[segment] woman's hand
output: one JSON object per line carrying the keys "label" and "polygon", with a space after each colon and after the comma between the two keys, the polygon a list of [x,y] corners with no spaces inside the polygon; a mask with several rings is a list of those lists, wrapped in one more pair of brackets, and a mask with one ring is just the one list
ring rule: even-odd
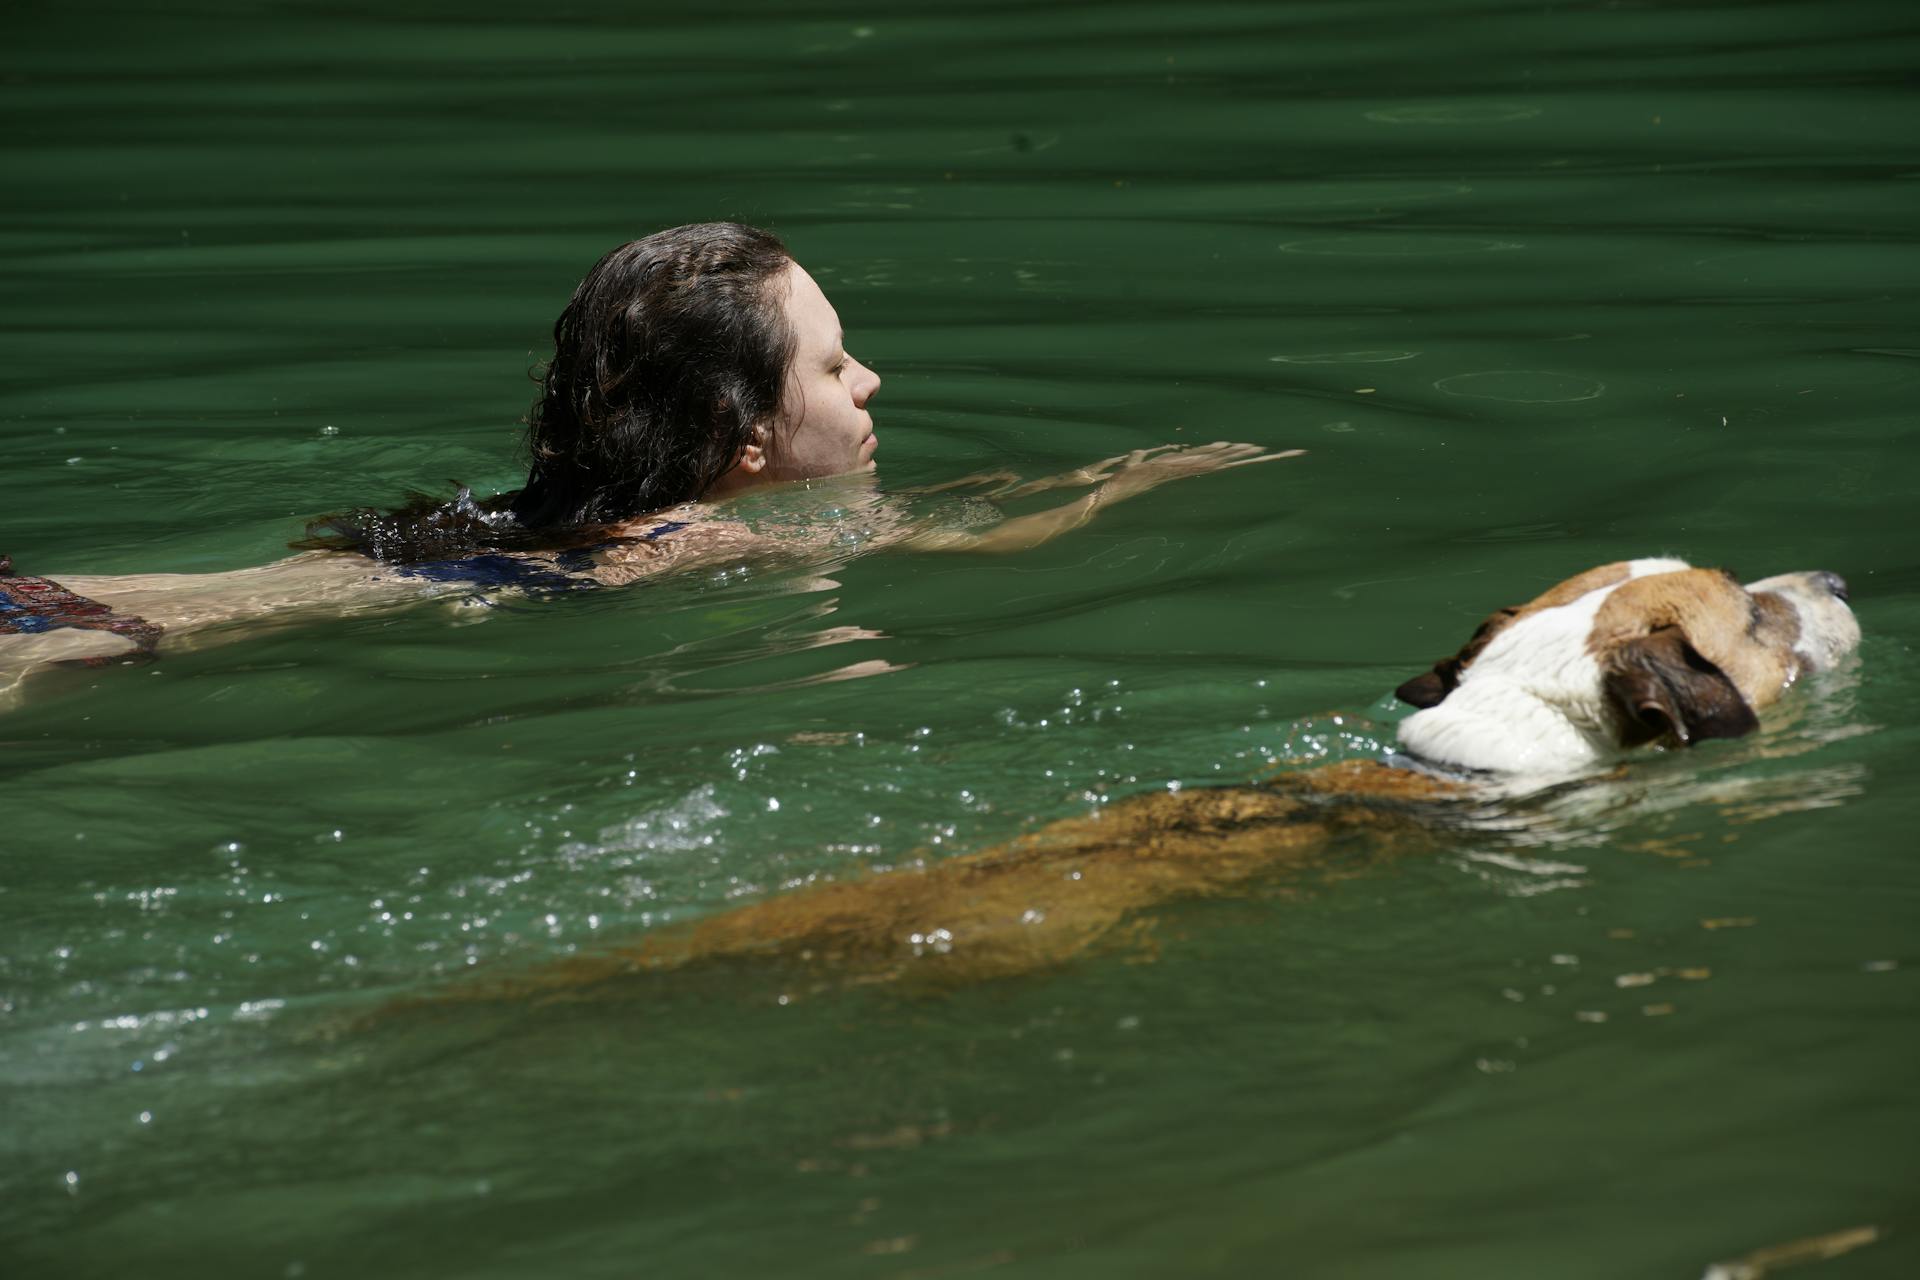
{"label": "woman's hand", "polygon": [[1111,469],[1112,474],[1105,479],[1097,493],[1103,503],[1119,501],[1179,478],[1205,474],[1226,469],[1300,456],[1305,450],[1294,449],[1268,453],[1258,445],[1220,441],[1204,445],[1183,447],[1167,446],[1139,450],[1096,464],[1096,468]]}
{"label": "woman's hand", "polygon": [[1220,442],[1199,446],[1163,445],[1138,449],[1048,477],[1023,481],[1016,473],[1004,469],[985,471],[950,481],[898,490],[903,494],[923,495],[963,488],[985,488],[979,496],[989,499],[1014,499],[1058,488],[1109,484],[1122,474],[1132,474],[1128,496],[1182,475],[1194,475],[1233,466],[1292,457],[1305,452],[1297,449],[1258,456],[1260,446]]}
{"label": "woman's hand", "polygon": [[1257,445],[1221,441],[1199,446],[1162,446],[1136,450],[1046,480],[994,491],[989,497],[1011,497],[1068,484],[1097,486],[1088,494],[1059,507],[1016,517],[984,531],[926,530],[907,538],[904,544],[915,549],[957,551],[1013,551],[1035,546],[1089,521],[1099,506],[1121,501],[1179,478],[1298,456],[1305,450],[1264,451]]}

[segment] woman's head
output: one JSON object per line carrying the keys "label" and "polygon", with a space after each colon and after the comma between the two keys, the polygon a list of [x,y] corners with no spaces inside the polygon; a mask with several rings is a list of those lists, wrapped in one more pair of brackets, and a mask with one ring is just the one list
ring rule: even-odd
{"label": "woman's head", "polygon": [[731,470],[761,429],[777,421],[797,340],[784,308],[790,260],[782,243],[771,234],[733,222],[676,227],[624,245],[604,256],[580,283],[555,325],[555,351],[542,376],[542,392],[529,417],[530,478],[512,506],[527,527],[573,526],[616,521],[699,497]]}
{"label": "woman's head", "polygon": [[624,245],[603,257],[580,283],[555,325],[555,352],[541,374],[542,391],[528,418],[529,475],[524,489],[478,505],[465,496],[450,504],[420,494],[397,512],[360,511],[317,520],[300,546],[353,550],[393,560],[442,558],[485,547],[548,545],[557,532],[617,522],[707,496],[724,496],[755,484],[850,472],[870,466],[876,443],[865,407],[880,379],[845,353],[838,317],[814,281],[770,233],[734,222],[679,226]]}
{"label": "woman's head", "polygon": [[840,319],[815,281],[802,267],[790,261],[785,272],[782,309],[793,344],[777,414],[755,424],[733,467],[703,494],[720,497],[757,484],[841,474],[872,468],[877,442],[867,404],[881,384],[878,375],[847,353]]}

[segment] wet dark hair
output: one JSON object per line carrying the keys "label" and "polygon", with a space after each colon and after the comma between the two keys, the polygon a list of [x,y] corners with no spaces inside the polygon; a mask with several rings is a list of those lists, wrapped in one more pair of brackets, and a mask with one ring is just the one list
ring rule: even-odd
{"label": "wet dark hair", "polygon": [[582,280],[554,326],[555,354],[537,374],[542,390],[527,418],[528,478],[524,488],[478,503],[464,487],[450,501],[414,492],[405,506],[386,512],[365,509],[316,519],[296,548],[348,550],[391,561],[450,558],[480,550],[561,546],[580,541],[586,531],[698,498],[730,470],[758,425],[777,415],[796,340],[783,309],[789,254],[776,235],[738,223],[718,222],[676,227],[620,246],[602,258]]}

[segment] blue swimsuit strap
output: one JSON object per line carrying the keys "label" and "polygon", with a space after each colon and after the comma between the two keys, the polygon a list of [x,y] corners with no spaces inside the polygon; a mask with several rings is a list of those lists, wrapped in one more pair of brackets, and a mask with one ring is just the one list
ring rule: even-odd
{"label": "blue swimsuit strap", "polygon": [[573,576],[515,556],[500,554],[487,554],[452,560],[422,562],[398,566],[393,570],[397,575],[440,582],[460,583],[489,588],[517,587],[524,589],[564,590],[581,586],[582,582]]}
{"label": "blue swimsuit strap", "polygon": [[[593,553],[622,539],[615,539],[592,546],[558,553],[552,557],[552,567],[514,555],[490,553],[449,560],[421,562],[395,567],[395,574],[432,581],[469,584],[485,588],[518,588],[524,590],[571,590],[599,585],[587,576],[594,568]],[[664,521],[633,541],[652,542],[691,526],[688,522]]]}

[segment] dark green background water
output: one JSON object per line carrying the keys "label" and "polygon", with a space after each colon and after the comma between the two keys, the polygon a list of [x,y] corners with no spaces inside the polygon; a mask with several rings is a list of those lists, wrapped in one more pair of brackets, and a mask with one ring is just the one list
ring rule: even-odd
{"label": "dark green background water", "polygon": [[[14,7],[0,23],[1,545],[26,572],[205,571],[267,562],[313,513],[451,479],[510,486],[530,366],[573,282],[605,248],[668,224],[729,215],[775,227],[821,280],[885,387],[875,404],[888,486],[997,465],[1037,474],[1146,444],[1231,438],[1312,454],[1160,490],[1033,554],[985,560],[876,555],[497,610],[470,626],[445,609],[299,626],[141,668],[49,677],[0,724],[0,1263],[6,1275],[1684,1277],[1763,1245],[1872,1223],[1886,1238],[1809,1274],[1904,1277],[1919,1269],[1915,1088],[1920,558],[1915,542],[1920,23],[1894,4],[1407,3],[824,5],[264,5]],[[1595,562],[1665,551],[1759,575],[1818,566],[1848,575],[1867,635],[1859,667],[1792,701],[1760,737],[1646,762],[1534,853],[1495,843],[1159,915],[1155,962],[1125,952],[934,1001],[859,992],[781,1007],[749,976],[546,1014],[442,1019],[323,1039],[312,1028],[442,984],[471,962],[528,963],[850,863],[974,850],[1110,795],[1375,749],[1398,714],[1383,696],[1498,606]],[[874,659],[891,674],[821,682]]]}

